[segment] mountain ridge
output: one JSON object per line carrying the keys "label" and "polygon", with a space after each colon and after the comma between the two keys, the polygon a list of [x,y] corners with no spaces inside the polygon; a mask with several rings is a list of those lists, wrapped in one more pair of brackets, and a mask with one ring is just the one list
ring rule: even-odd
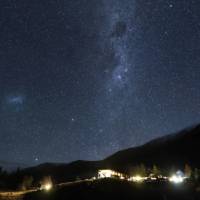
{"label": "mountain ridge", "polygon": [[123,173],[130,174],[132,173],[132,169],[136,166],[143,164],[150,169],[153,165],[157,165],[160,168],[170,171],[171,168],[178,169],[184,169],[185,164],[189,164],[192,168],[200,168],[200,163],[199,156],[198,152],[200,152],[200,125],[197,126],[181,131],[176,134],[170,134],[170,135],[153,140],[141,146],[131,148],[119,151],[112,155],[102,160],[98,161],[88,161],[80,160],[69,163],[44,163],[37,166],[27,168],[23,169],[18,172],[17,177],[22,177],[18,179],[22,181],[24,176],[33,176],[35,182],[39,182],[43,177],[47,176],[51,176],[55,183],[58,183],[90,178],[98,175],[98,170],[103,169],[112,169]]}

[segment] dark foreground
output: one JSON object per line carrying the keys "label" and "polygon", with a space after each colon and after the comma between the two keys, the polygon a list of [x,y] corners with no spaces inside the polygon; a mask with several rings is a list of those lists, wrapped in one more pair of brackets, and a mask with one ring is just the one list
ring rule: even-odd
{"label": "dark foreground", "polygon": [[67,186],[59,187],[47,192],[48,191],[40,191],[32,193],[27,194],[24,198],[26,200],[56,200],[79,199],[85,199],[89,200],[100,199],[127,199],[144,200],[148,199],[159,200],[194,200],[198,199],[200,200],[200,196],[199,192],[197,192],[195,187],[190,184],[177,185],[173,185],[168,183],[132,183],[125,181],[105,179],[103,180],[90,181]]}

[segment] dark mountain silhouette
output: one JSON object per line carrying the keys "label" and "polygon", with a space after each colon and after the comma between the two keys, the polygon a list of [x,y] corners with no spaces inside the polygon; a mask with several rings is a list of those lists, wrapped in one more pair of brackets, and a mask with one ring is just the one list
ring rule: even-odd
{"label": "dark mountain silhouette", "polygon": [[[63,164],[47,163],[39,165],[35,167],[27,168],[23,170],[17,172],[17,176],[19,181],[25,176],[33,176],[36,183],[44,177],[50,175],[55,183],[59,183],[73,180],[90,178],[97,175],[98,169],[106,168],[110,168],[116,170],[127,173],[131,173],[131,168],[137,165],[143,164],[148,167],[152,167],[154,164],[160,167],[168,170],[172,168],[179,169],[183,169],[186,163],[194,167],[200,168],[200,161],[199,157],[200,147],[200,125],[184,130],[178,133],[159,138],[152,141],[141,146],[128,149],[120,151],[110,156],[103,160],[99,161],[79,161],[73,162],[69,164]],[[15,174],[12,175],[15,177]]]}
{"label": "dark mountain silhouette", "polygon": [[194,167],[200,167],[199,153],[200,151],[200,125],[187,129],[183,130],[177,134],[173,134],[153,140],[141,146],[120,151],[110,156],[104,160],[108,167],[114,168],[118,168],[120,170],[127,171],[129,167],[136,165],[143,164],[147,166],[151,166],[154,164],[159,166],[163,168],[182,168],[186,163]]}
{"label": "dark mountain silhouette", "polygon": [[0,160],[0,166],[3,170],[10,171],[16,170],[18,168],[25,168],[29,166],[27,165],[22,163],[12,162],[11,162]]}
{"label": "dark mountain silhouette", "polygon": [[67,181],[73,181],[77,179],[85,179],[93,176],[97,174],[97,170],[102,167],[101,166],[101,162],[99,161],[93,162],[95,161],[83,161],[79,160],[68,164],[60,163],[46,163],[39,165],[38,166],[25,169],[20,172],[22,174],[33,176],[35,180],[40,180],[45,176],[51,176],[55,182],[59,183]]}

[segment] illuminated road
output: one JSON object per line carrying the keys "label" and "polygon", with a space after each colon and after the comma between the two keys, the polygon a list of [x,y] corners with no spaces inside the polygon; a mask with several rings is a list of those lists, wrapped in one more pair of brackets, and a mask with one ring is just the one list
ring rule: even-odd
{"label": "illuminated road", "polygon": [[25,191],[14,191],[0,192],[0,200],[21,200],[25,194],[32,192],[35,192],[39,190],[27,190]]}
{"label": "illuminated road", "polygon": [[93,179],[86,179],[84,180],[80,180],[71,182],[61,183],[56,185],[59,186],[61,187],[64,186],[74,185],[72,184],[80,183],[93,181]]}
{"label": "illuminated road", "polygon": [[[35,192],[39,191],[41,189],[34,189],[34,190],[18,191],[9,191],[1,192],[0,190],[0,200],[22,200],[24,195],[28,193]],[[72,185],[78,183],[86,182],[91,181],[93,180],[91,179],[86,179],[88,180],[83,180],[71,182],[61,183],[54,186],[57,187],[62,187]]]}

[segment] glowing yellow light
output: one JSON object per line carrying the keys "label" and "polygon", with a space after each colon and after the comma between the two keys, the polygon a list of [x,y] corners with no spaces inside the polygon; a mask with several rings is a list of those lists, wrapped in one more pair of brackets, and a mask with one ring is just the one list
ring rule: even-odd
{"label": "glowing yellow light", "polygon": [[44,190],[48,191],[52,189],[53,185],[53,183],[50,176],[48,176],[44,177],[40,182],[40,186],[41,184],[40,190]]}
{"label": "glowing yellow light", "polygon": [[136,176],[135,178],[134,176],[134,180],[138,182],[142,181],[144,179],[140,176]]}
{"label": "glowing yellow light", "polygon": [[132,176],[134,177],[129,178],[129,181],[140,182],[144,181],[146,178],[147,177],[142,177],[138,175],[136,176]]}
{"label": "glowing yellow light", "polygon": [[48,183],[44,185],[44,189],[47,191],[51,190],[52,188],[52,184],[50,183]]}

